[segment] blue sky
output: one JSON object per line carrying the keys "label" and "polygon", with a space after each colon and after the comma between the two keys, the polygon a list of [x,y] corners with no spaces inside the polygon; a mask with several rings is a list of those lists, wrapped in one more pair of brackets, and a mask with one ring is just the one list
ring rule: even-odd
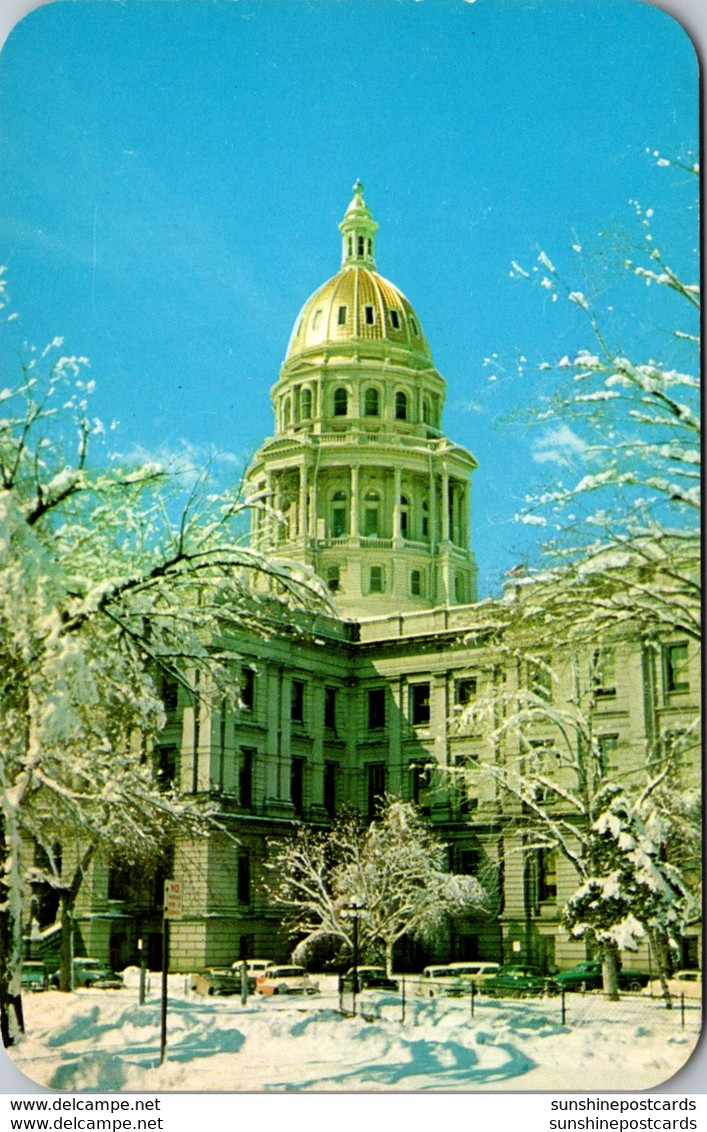
{"label": "blue sky", "polygon": [[623,282],[620,265],[642,239],[632,200],[653,211],[652,228],[676,269],[696,278],[696,185],[674,165],[663,167],[650,154],[695,160],[698,147],[698,65],[690,39],[673,18],[640,0],[314,0],[124,0],[60,0],[34,11],[16,26],[0,54],[0,263],[6,264],[12,305],[21,317],[0,330],[2,385],[14,382],[26,343],[42,344],[62,334],[67,350],[90,357],[97,415],[121,423],[109,442],[122,453],[219,451],[223,474],[234,474],[273,427],[269,399],[295,317],[307,296],[340,266],[337,227],[359,176],[378,225],[377,268],[405,292],[417,310],[438,368],[449,382],[444,431],[476,454],[473,536],[484,592],[496,591],[503,572],[530,554],[538,534],[512,521],[528,488],[552,476],[552,461],[539,462],[534,437],[500,423],[510,410],[537,400],[553,378],[538,366],[592,342],[578,311],[511,276],[512,261],[531,268],[542,248],[567,276],[594,278],[612,299],[615,347],[653,355],[668,342],[660,299]]}

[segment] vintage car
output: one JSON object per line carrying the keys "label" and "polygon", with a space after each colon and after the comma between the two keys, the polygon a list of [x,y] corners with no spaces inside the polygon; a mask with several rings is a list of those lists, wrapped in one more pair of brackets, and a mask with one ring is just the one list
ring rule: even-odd
{"label": "vintage car", "polygon": [[[357,993],[367,989],[396,991],[400,988],[398,981],[388,976],[384,967],[376,966],[358,966],[355,971],[357,987]],[[350,968],[343,977],[343,989],[348,990],[353,990],[354,976],[354,968]]]}
{"label": "vintage car", "polygon": [[458,971],[454,971],[450,964],[443,965],[431,965],[424,968],[414,987],[415,993],[419,996],[432,998],[442,996],[452,996],[465,994],[469,990],[468,985]]}
{"label": "vintage car", "polygon": [[246,960],[237,960],[232,964],[231,971],[240,979],[243,962],[246,962],[246,973],[248,989],[249,993],[254,993],[256,989],[256,985],[257,977],[274,964],[273,960],[262,958],[254,958]]}
{"label": "vintage car", "polygon": [[484,980],[480,985],[480,992],[491,997],[529,997],[540,996],[546,993],[557,993],[553,982],[536,967],[528,965],[506,965],[499,968],[497,972]]}
{"label": "vintage car", "polygon": [[[559,990],[574,991],[602,990],[603,986],[602,966],[599,960],[584,960],[569,970],[556,973],[553,977],[553,981]],[[621,968],[618,972],[618,986],[620,990],[639,991],[647,984],[649,976],[645,973],[635,970]]]}
{"label": "vintage car", "polygon": [[[692,969],[682,969],[674,972],[667,980],[667,988],[670,996],[679,999],[683,995],[686,999],[697,1000],[702,1000],[702,978],[700,970]],[[643,990],[643,994],[653,997],[664,997],[663,985],[659,979],[651,979]]]}
{"label": "vintage car", "polygon": [[195,993],[210,996],[225,996],[240,993],[241,989],[241,976],[231,969],[206,968],[200,972],[192,975],[190,979],[190,988]]}
{"label": "vintage car", "polygon": [[21,991],[37,992],[44,991],[48,988],[49,982],[48,975],[44,963],[39,961],[23,961],[21,968]]}
{"label": "vintage car", "polygon": [[477,985],[498,972],[501,966],[498,962],[476,960],[472,961],[467,961],[453,962],[448,965],[453,974],[467,980],[471,979]]}
{"label": "vintage car", "polygon": [[256,979],[256,988],[259,994],[266,995],[299,994],[313,994],[319,991],[318,981],[310,979],[303,967],[293,965],[271,966]]}
{"label": "vintage car", "polygon": [[[103,961],[90,957],[74,957],[73,962],[73,989],[82,988],[109,989],[120,989],[125,985],[122,975],[116,973]],[[50,982],[53,987],[59,987],[60,981],[60,971],[58,970],[52,974]]]}

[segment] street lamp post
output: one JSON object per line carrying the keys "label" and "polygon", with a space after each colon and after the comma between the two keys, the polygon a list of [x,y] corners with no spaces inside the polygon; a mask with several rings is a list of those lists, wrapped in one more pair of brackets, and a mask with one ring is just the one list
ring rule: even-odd
{"label": "street lamp post", "polygon": [[365,912],[365,906],[354,900],[343,909],[344,916],[352,920],[352,945],[353,949],[352,962],[352,1013],[356,1014],[356,996],[358,992],[359,937],[359,917],[361,913]]}

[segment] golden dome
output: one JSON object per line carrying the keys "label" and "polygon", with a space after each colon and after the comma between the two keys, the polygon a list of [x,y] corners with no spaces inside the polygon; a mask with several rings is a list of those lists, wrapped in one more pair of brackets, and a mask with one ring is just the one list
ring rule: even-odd
{"label": "golden dome", "polygon": [[354,186],[354,196],[339,227],[342,234],[342,266],[340,272],[325,283],[306,301],[295,322],[286,353],[285,364],[291,363],[301,354],[333,347],[337,354],[357,351],[364,342],[367,350],[378,343],[382,355],[401,352],[416,355],[428,365],[431,360],[429,349],[418,319],[409,301],[397,287],[375,271],[374,237],[378,227],[363,199],[363,187],[358,180]]}

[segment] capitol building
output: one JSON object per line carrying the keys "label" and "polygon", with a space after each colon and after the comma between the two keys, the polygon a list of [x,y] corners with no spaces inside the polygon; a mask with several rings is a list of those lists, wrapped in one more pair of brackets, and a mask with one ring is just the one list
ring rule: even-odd
{"label": "capitol building", "polygon": [[[375,221],[358,181],[340,225],[341,267],[306,300],[294,322],[280,372],[271,389],[274,433],[258,448],[246,475],[253,548],[309,567],[327,588],[332,608],[315,616],[295,615],[267,635],[229,629],[238,704],[234,709],[190,697],[184,688],[164,683],[167,723],[155,756],[163,774],[185,792],[215,801],[222,832],[176,844],[166,872],[183,883],[182,910],[170,927],[170,968],[187,972],[256,955],[285,960],[294,946],[282,928],[282,910],[270,905],[260,885],[268,841],[291,836],[299,822],[326,829],[345,805],[354,805],[371,820],[386,793],[416,803],[448,850],[449,871],[477,876],[490,896],[485,912],[450,921],[433,946],[405,938],[396,952],[397,970],[418,970],[427,962],[473,958],[534,963],[546,970],[571,966],[587,955],[585,942],[570,940],[560,921],[563,906],[577,887],[577,875],[557,852],[527,844],[522,808],[501,796],[486,768],[515,754],[466,710],[501,687],[508,696],[537,677],[529,660],[497,647],[497,601],[478,601],[471,496],[476,457],[444,433],[445,378],[436,369],[422,323],[409,299],[377,270]],[[557,676],[547,694],[562,700],[578,694],[591,702],[593,726],[607,771],[621,781],[637,781],[655,737],[686,733],[700,710],[699,655],[695,644],[674,633],[657,653],[624,623],[593,648],[552,657]],[[160,966],[161,876],[129,877],[99,861],[77,904],[78,953],[108,957],[118,970],[137,959],[137,939],[143,939],[151,967]],[[549,719],[533,721],[529,739],[539,759],[558,741]],[[683,941],[683,965],[697,964],[698,928]],[[699,780],[699,748],[684,773]]]}

